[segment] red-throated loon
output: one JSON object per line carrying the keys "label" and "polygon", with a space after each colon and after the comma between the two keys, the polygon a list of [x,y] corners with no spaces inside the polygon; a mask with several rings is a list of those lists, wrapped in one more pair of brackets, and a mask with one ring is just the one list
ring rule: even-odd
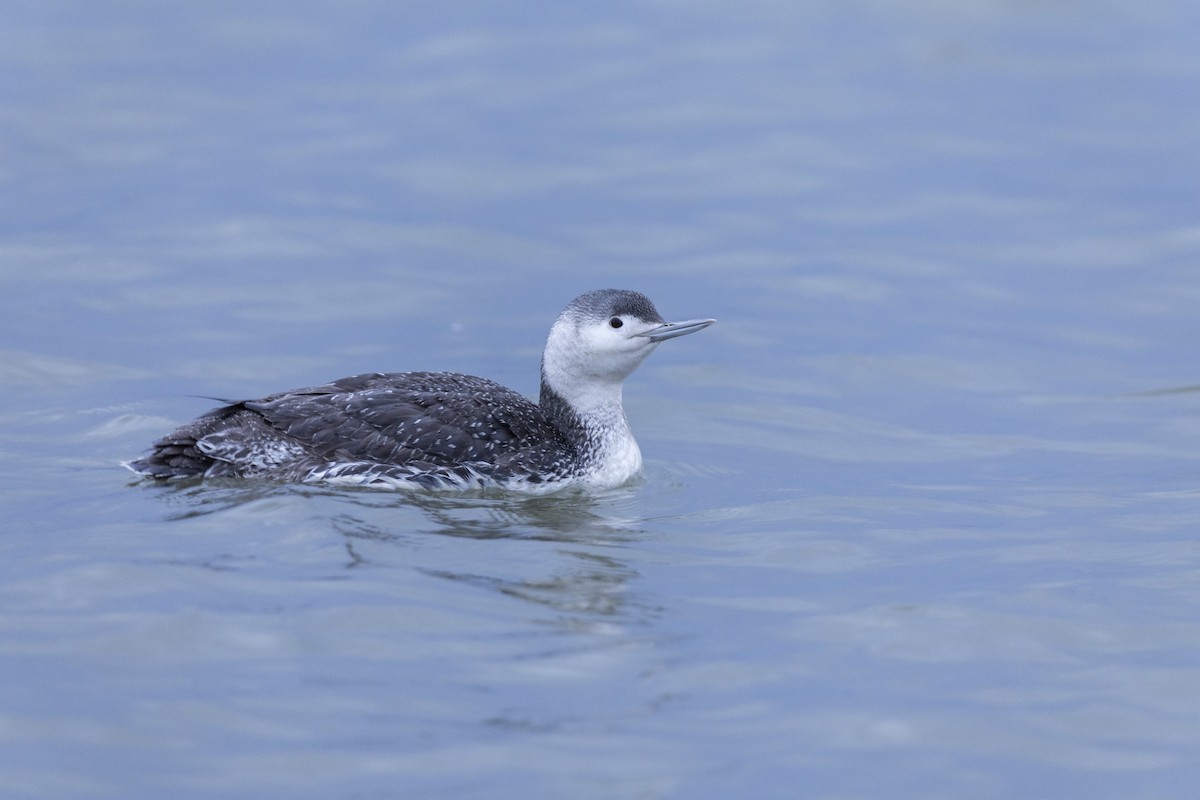
{"label": "red-throated loon", "polygon": [[146,456],[125,464],[136,473],[158,480],[196,476],[252,478],[388,488],[462,488],[495,486],[530,492],[542,492],[568,486],[612,487],[626,482],[641,471],[642,457],[622,409],[622,383],[661,342],[709,327],[712,318],[666,323],[646,296],[635,291],[606,289],[588,292],[572,300],[553,324],[542,356],[540,403],[487,379],[453,373],[421,372],[364,374],[217,408],[154,443]]}

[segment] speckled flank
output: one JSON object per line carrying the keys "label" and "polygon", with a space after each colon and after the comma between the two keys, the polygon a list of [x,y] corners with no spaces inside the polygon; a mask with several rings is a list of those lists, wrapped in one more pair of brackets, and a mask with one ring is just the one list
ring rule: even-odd
{"label": "speckled flank", "polygon": [[712,320],[666,324],[646,296],[625,290],[600,290],[578,297],[557,317],[543,353],[540,404],[490,380],[460,374],[421,372],[356,375],[319,386],[280,393],[215,409],[156,442],[146,456],[126,465],[140,475],[159,480],[196,476],[252,478],[394,488],[457,489],[494,486],[537,493],[571,485],[610,486],[623,484],[639,472],[643,461],[621,406],[621,383],[663,339],[705,328]]}

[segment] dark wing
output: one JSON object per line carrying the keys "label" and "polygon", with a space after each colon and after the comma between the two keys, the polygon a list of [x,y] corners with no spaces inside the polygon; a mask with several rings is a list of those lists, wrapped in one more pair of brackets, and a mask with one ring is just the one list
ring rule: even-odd
{"label": "dark wing", "polygon": [[452,466],[466,462],[496,463],[497,459],[548,441],[567,447],[561,435],[545,418],[537,405],[518,393],[489,380],[460,374],[415,372],[358,375],[313,388],[287,392],[240,404],[290,439],[302,445],[314,455],[329,461],[361,461],[397,465],[415,463],[439,466]]}

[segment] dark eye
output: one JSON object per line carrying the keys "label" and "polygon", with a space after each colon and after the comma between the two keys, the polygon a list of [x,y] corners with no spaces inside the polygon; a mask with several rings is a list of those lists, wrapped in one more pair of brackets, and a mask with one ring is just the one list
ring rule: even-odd
{"label": "dark eye", "polygon": [[623,327],[623,320],[619,317],[612,317],[609,323],[611,327],[615,329]]}

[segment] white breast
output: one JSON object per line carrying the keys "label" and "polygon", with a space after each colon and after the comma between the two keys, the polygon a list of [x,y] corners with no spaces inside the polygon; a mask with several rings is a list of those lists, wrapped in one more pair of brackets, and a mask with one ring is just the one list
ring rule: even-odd
{"label": "white breast", "polygon": [[641,452],[620,405],[611,405],[601,409],[593,409],[582,417],[588,432],[589,445],[585,460],[587,467],[581,478],[584,482],[594,486],[616,486],[625,483],[641,471],[643,464]]}

